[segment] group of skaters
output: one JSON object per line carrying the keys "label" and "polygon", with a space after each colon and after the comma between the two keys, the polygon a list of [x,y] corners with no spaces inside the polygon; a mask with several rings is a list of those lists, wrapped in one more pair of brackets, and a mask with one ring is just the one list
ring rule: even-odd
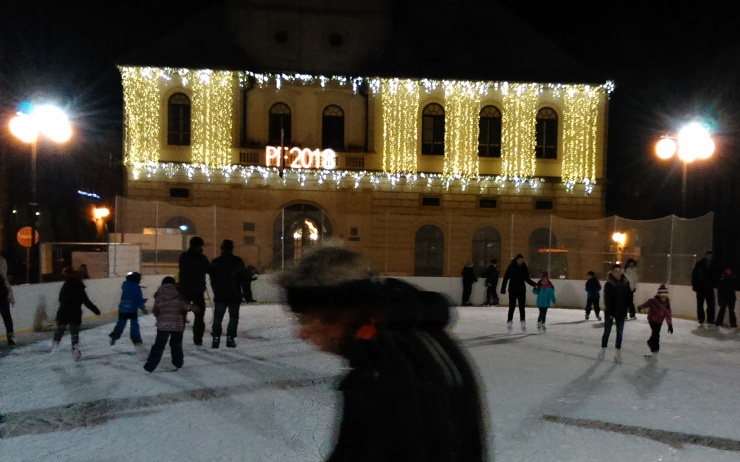
{"label": "group of skaters", "polygon": [[[650,359],[656,359],[660,348],[660,333],[663,323],[667,324],[669,334],[673,333],[672,316],[668,289],[664,283],[660,285],[655,296],[636,306],[635,295],[639,281],[636,260],[630,258],[623,269],[622,264],[613,264],[603,287],[594,271],[588,271],[585,286],[586,295],[585,320],[589,321],[592,311],[598,321],[602,321],[600,303],[603,289],[604,301],[604,328],[601,344],[603,350],[607,348],[612,329],[616,330],[616,345],[618,362],[622,344],[625,320],[636,320],[637,312],[646,312],[652,335],[646,342],[651,353],[644,356]],[[735,291],[736,280],[731,267],[726,267],[719,275],[713,262],[713,252],[707,251],[704,257],[696,263],[692,275],[692,289],[696,294],[698,323],[701,329],[717,328],[723,325],[725,310],[728,314],[730,328],[737,328],[735,309],[736,296]],[[514,314],[518,305],[521,330],[526,332],[525,306],[528,284],[536,296],[536,305],[539,311],[537,322],[537,330],[546,330],[547,309],[556,302],[555,289],[547,272],[543,272],[537,282],[531,279],[529,270],[522,254],[517,254],[506,269],[501,286],[501,294],[509,293],[509,304],[507,318],[507,330],[512,331]],[[498,260],[492,259],[482,275],[486,285],[486,294],[483,306],[497,306],[499,302],[496,292],[499,276]],[[473,284],[478,281],[473,269],[473,261],[469,260],[462,272],[463,293],[462,306],[472,306],[470,299]],[[715,287],[717,291],[719,311],[715,319]]]}

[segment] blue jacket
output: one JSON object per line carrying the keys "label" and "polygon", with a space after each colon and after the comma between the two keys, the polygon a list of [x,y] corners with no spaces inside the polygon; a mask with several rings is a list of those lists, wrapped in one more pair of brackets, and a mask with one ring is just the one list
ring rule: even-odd
{"label": "blue jacket", "polygon": [[537,307],[542,308],[549,308],[551,303],[556,303],[555,295],[555,291],[554,286],[550,285],[551,286],[545,288],[539,287],[535,287],[532,292],[537,295],[537,299],[536,303]]}
{"label": "blue jacket", "polygon": [[130,281],[124,281],[122,285],[122,291],[121,300],[119,304],[119,312],[124,313],[136,313],[139,309],[145,312],[145,300],[141,288],[137,283]]}

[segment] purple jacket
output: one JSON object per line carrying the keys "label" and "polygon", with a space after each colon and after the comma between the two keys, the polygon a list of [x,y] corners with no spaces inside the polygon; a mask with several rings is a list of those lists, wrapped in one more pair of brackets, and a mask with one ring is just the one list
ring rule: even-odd
{"label": "purple jacket", "polygon": [[174,284],[163,284],[158,289],[154,295],[154,300],[153,313],[156,318],[156,326],[158,331],[177,332],[181,332],[185,330],[185,316],[188,311],[197,309],[196,305],[192,305],[181,296]]}

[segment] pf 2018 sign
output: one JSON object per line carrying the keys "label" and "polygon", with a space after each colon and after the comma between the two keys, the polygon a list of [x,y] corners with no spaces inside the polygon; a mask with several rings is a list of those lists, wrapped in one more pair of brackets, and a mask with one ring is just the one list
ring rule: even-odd
{"label": "pf 2018 sign", "polygon": [[[321,150],[317,149],[313,150],[306,148],[291,147],[293,148],[285,148],[286,156],[285,162],[282,166],[293,168],[301,168],[332,169],[336,168],[336,153],[330,149]],[[266,146],[266,166],[280,167],[280,158],[283,151],[283,147]],[[288,165],[288,153],[295,158]]]}

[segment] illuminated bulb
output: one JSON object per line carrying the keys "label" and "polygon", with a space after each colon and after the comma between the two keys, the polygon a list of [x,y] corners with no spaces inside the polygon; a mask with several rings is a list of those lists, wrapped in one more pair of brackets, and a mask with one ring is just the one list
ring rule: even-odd
{"label": "illuminated bulb", "polygon": [[656,145],[655,151],[657,156],[662,159],[668,159],[672,157],[676,153],[677,147],[675,141],[669,138],[662,138]]}

